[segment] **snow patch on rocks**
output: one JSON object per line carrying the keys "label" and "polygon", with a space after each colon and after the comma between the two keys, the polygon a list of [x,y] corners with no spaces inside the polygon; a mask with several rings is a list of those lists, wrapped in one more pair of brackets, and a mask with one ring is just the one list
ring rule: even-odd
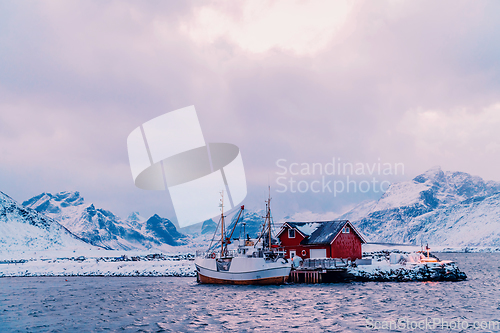
{"label": "snow patch on rocks", "polygon": [[0,259],[0,277],[55,276],[168,276],[191,277],[196,275],[194,263],[194,256],[190,254],[184,254],[170,255],[158,253],[146,254],[141,255],[132,253],[124,254],[117,256],[116,253],[107,253],[104,250],[101,256],[95,251],[89,255],[71,256],[65,256],[69,253],[63,253],[58,257],[48,253],[38,253],[28,259]]}

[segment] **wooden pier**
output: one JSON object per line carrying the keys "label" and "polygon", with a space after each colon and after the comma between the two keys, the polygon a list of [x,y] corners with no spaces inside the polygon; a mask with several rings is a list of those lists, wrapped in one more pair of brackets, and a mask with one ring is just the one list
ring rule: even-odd
{"label": "wooden pier", "polygon": [[291,271],[289,281],[295,283],[306,283],[311,284],[324,283],[341,282],[346,280],[347,276],[347,269],[351,262],[339,259],[306,259],[301,266]]}
{"label": "wooden pier", "polygon": [[290,274],[290,282],[297,283],[305,283],[309,284],[326,283],[341,282],[346,280],[347,274],[347,269],[346,268],[342,269],[336,269],[314,270],[304,270],[300,269],[292,270]]}

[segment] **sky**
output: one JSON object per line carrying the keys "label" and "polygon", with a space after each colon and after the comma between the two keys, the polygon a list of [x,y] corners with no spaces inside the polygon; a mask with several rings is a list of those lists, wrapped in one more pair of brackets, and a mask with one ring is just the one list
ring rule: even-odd
{"label": "sky", "polygon": [[[136,210],[146,217],[156,213],[176,222],[168,191],[147,191],[134,187],[127,154],[126,138],[138,125],[165,113],[194,104],[206,142],[228,142],[240,147],[247,179],[248,194],[243,203],[252,209],[262,208],[270,185],[276,217],[307,211],[320,214],[341,213],[361,201],[379,198],[383,192],[380,183],[408,180],[439,164],[443,170],[468,172],[488,180],[499,181],[500,145],[500,3],[492,1],[275,1],[80,1],[0,2],[0,190],[21,202],[43,192],[80,191],[87,201],[123,217]],[[333,175],[326,173],[328,163],[351,163],[358,172]],[[301,192],[291,190],[290,181],[302,182]],[[345,186],[342,192],[332,190],[334,180]],[[353,184],[349,193],[344,189],[350,179]],[[313,175],[312,164],[317,164]]]}

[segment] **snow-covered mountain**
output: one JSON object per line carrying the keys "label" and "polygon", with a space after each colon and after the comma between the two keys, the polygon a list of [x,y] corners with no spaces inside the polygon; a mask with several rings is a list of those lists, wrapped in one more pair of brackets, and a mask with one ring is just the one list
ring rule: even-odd
{"label": "snow-covered mountain", "polygon": [[[233,239],[238,239],[240,236],[245,238],[247,233],[252,238],[256,238],[261,230],[262,229],[263,217],[265,214],[264,210],[255,211],[249,210],[245,210],[240,218],[237,226],[233,233]],[[209,236],[211,240],[216,229],[220,238],[220,231],[219,218],[214,219],[210,219],[198,224],[180,229],[184,232],[195,237],[202,235]],[[227,215],[225,222],[225,229],[227,233],[230,233],[234,227],[238,216],[239,210],[237,210]],[[275,223],[275,229],[279,229],[282,223]]]}
{"label": "snow-covered mountain", "polygon": [[500,182],[484,181],[482,178],[461,172],[442,171],[440,167],[435,167],[409,181],[392,184],[378,201],[364,202],[338,218],[350,220],[373,242],[413,243],[418,245],[426,243],[443,246],[500,246]]}
{"label": "snow-covered mountain", "polygon": [[56,221],[32,209],[23,206],[2,192],[0,192],[0,251],[22,251],[29,250],[33,251],[46,250],[55,250],[64,249],[68,250],[85,249],[91,249],[95,247],[81,240]]}
{"label": "snow-covered mountain", "polygon": [[210,219],[203,222],[201,230],[201,234],[213,234],[215,231],[217,227],[217,224],[211,219]]}
{"label": "snow-covered mountain", "polygon": [[121,249],[126,250],[137,249],[141,250],[152,249],[168,250],[172,246],[186,245],[188,237],[178,232],[173,223],[169,220],[155,215],[147,219],[141,216],[136,212],[130,214],[128,218],[124,220],[115,215],[111,212],[103,209],[97,208],[92,204],[85,203],[84,198],[77,192],[62,192],[55,194],[43,193],[24,202],[23,205],[46,215],[56,220],[74,234],[80,237],[88,243],[108,249]]}
{"label": "snow-covered mountain", "polygon": [[[440,167],[435,167],[409,181],[392,184],[379,200],[363,202],[337,219],[350,219],[371,242],[429,244],[454,247],[477,246],[500,247],[500,182],[485,181],[479,177],[460,172],[443,172]],[[8,222],[0,225],[0,243],[21,248],[28,245],[40,249],[52,246],[74,246],[83,244],[77,237],[91,244],[109,249],[130,249],[171,251],[175,248],[186,250],[201,248],[212,239],[217,223],[211,219],[181,230],[189,236],[178,231],[172,222],[157,215],[146,219],[136,212],[123,219],[106,210],[98,208],[85,202],[78,192],[43,193],[23,203],[24,208],[0,191],[0,222]],[[242,223],[234,230],[233,238],[249,236],[255,238],[262,227],[264,211],[245,211],[240,222],[245,222],[245,231]],[[236,220],[236,214],[229,218],[225,230],[231,230]],[[315,220],[322,219],[319,215],[311,213]],[[276,230],[281,225],[277,221]]]}

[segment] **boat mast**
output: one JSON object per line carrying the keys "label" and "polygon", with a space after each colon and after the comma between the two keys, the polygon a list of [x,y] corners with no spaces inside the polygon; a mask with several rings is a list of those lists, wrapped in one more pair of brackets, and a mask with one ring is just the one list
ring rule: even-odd
{"label": "boat mast", "polygon": [[268,248],[270,251],[271,247],[272,236],[271,231],[272,231],[271,222],[270,201],[271,203],[270,190],[270,185],[269,188],[269,196],[268,200],[264,201],[266,202],[266,215],[261,217],[265,219],[264,223],[262,225],[261,233],[255,245],[256,246],[259,241],[262,240],[262,248],[264,251],[265,247],[266,234],[265,236],[266,229],[269,233],[268,238]]}
{"label": "boat mast", "polygon": [[223,207],[224,209],[223,203],[224,199],[223,195],[223,191],[221,191],[221,200],[220,198],[221,205],[220,203],[221,211],[221,253],[220,257],[222,258],[224,255],[224,216]]}
{"label": "boat mast", "polygon": [[244,209],[244,205],[242,205],[241,207],[240,205],[240,210],[238,216],[230,233],[229,232],[229,237],[226,237],[225,240],[225,254],[227,251],[228,245],[231,244],[231,240],[236,227],[242,214]]}
{"label": "boat mast", "polygon": [[269,232],[269,241],[268,245],[270,251],[271,249],[271,224],[270,207],[270,203],[271,199],[270,194],[270,185],[269,188],[269,195],[268,200],[266,205],[267,211],[267,215]]}

